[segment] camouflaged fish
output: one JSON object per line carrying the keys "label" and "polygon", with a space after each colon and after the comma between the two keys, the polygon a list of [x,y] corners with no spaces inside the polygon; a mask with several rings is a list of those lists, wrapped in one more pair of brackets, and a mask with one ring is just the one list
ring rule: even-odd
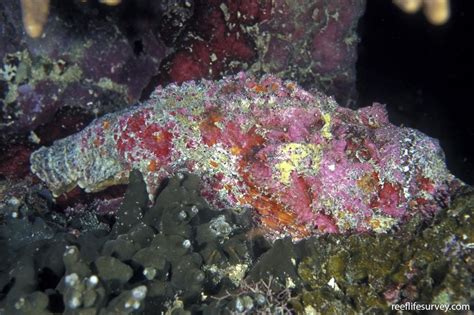
{"label": "camouflaged fish", "polygon": [[94,121],[79,133],[57,141],[50,147],[43,147],[31,155],[31,169],[57,196],[78,186],[89,192],[99,191],[111,185],[126,183],[131,169],[138,169],[143,173],[151,199],[162,180],[170,175],[181,172],[195,173],[202,178],[202,194],[214,207],[253,208],[262,224],[276,236],[290,235],[299,238],[318,233],[385,232],[419,212],[429,216],[441,208],[440,200],[446,200],[449,187],[456,181],[446,168],[443,153],[437,141],[416,130],[394,126],[388,120],[384,106],[377,104],[356,111],[338,106],[333,99],[318,93],[312,95],[293,83],[268,75],[258,80],[241,73],[235,76],[217,81],[189,82],[157,89],[147,102],[123,111],[106,115]]}

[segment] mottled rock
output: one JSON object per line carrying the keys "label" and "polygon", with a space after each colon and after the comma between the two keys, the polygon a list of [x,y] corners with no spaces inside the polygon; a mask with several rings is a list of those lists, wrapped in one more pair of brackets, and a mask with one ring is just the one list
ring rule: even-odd
{"label": "mottled rock", "polygon": [[[78,5],[70,1],[52,4],[48,21],[42,37],[35,39],[28,38],[24,32],[21,20],[20,1],[14,1],[0,4],[2,30],[0,34],[0,102],[1,106],[0,121],[0,130],[4,133],[22,132],[31,130],[42,124],[51,120],[58,109],[65,106],[85,108],[90,113],[97,113],[119,108],[137,101],[151,77],[157,74],[160,62],[165,56],[165,45],[149,29],[133,37],[120,27],[119,18],[110,13],[106,13],[107,18],[102,17],[94,10],[87,12],[84,8],[88,5]],[[136,49],[139,42],[140,50]]]}

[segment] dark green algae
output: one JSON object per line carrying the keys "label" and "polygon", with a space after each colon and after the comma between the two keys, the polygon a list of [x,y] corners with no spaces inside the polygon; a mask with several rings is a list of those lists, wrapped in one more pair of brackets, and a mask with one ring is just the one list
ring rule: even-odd
{"label": "dark green algae", "polygon": [[309,239],[303,242],[303,250],[304,254],[298,267],[298,276],[303,279],[305,288],[301,292],[295,302],[295,308],[302,310],[308,306],[321,313],[377,313],[384,314],[390,310],[390,304],[408,302],[446,304],[472,304],[474,257],[472,251],[474,236],[473,223],[474,193],[466,190],[456,198],[449,209],[442,210],[432,222],[424,222],[421,218],[416,218],[393,234],[341,236],[337,235]]}
{"label": "dark green algae", "polygon": [[[457,303],[472,303],[474,257],[472,251],[474,240],[473,221],[474,191],[468,187],[457,193],[450,207],[441,211],[430,221],[417,216],[398,230],[388,234],[322,235],[294,243],[288,239],[277,240],[272,245],[253,229],[254,218],[251,212],[238,214],[231,210],[213,211],[199,195],[199,178],[188,175],[176,176],[163,185],[154,204],[149,206],[144,182],[138,172],[132,172],[128,189],[115,221],[109,222],[89,213],[79,218],[66,218],[60,214],[52,215],[45,210],[45,205],[32,202],[18,206],[22,208],[17,219],[8,215],[10,204],[1,204],[3,221],[0,227],[0,314],[156,314],[164,311],[170,314],[280,313],[335,314],[389,314],[391,304],[408,302],[448,304]],[[82,232],[79,236],[68,233],[67,227],[72,224]]]}

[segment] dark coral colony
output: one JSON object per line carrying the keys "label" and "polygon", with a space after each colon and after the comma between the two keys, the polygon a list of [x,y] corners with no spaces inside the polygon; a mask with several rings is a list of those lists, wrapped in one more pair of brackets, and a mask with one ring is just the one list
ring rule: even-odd
{"label": "dark coral colony", "polygon": [[[384,14],[437,35],[462,22],[463,16],[449,0],[207,0],[13,0],[0,2],[0,300],[0,314],[75,314],[80,315],[145,314],[356,314],[419,313],[426,310],[468,313],[473,302],[474,240],[473,218],[474,196],[470,178],[452,170],[435,132],[399,119],[389,105],[378,103],[376,97],[361,97],[373,82],[361,82],[370,67],[364,60],[368,19],[383,20]],[[410,105],[416,115],[416,100],[408,99]]]}

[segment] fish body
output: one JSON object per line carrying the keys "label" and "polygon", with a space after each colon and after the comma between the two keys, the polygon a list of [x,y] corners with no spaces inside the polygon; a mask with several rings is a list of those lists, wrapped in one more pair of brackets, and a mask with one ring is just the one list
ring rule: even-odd
{"label": "fish body", "polygon": [[106,115],[94,121],[79,133],[57,141],[50,147],[42,147],[31,155],[31,169],[57,196],[77,186],[88,192],[98,191],[114,184],[126,183],[131,169],[138,169],[143,174],[151,199],[163,179],[180,172],[195,173],[202,178],[201,193],[210,204],[218,208],[253,208],[262,224],[276,237],[287,235],[299,238],[318,233],[385,232],[419,212],[430,215],[440,209],[439,199],[446,197],[446,193],[455,179],[446,168],[443,153],[437,141],[414,129],[397,127],[389,122],[384,106],[378,104],[357,110],[339,107],[333,99],[319,93],[311,94],[290,81],[283,81],[269,74],[258,80],[241,73],[235,76],[216,81],[189,82],[156,89],[149,100],[132,108]]}

